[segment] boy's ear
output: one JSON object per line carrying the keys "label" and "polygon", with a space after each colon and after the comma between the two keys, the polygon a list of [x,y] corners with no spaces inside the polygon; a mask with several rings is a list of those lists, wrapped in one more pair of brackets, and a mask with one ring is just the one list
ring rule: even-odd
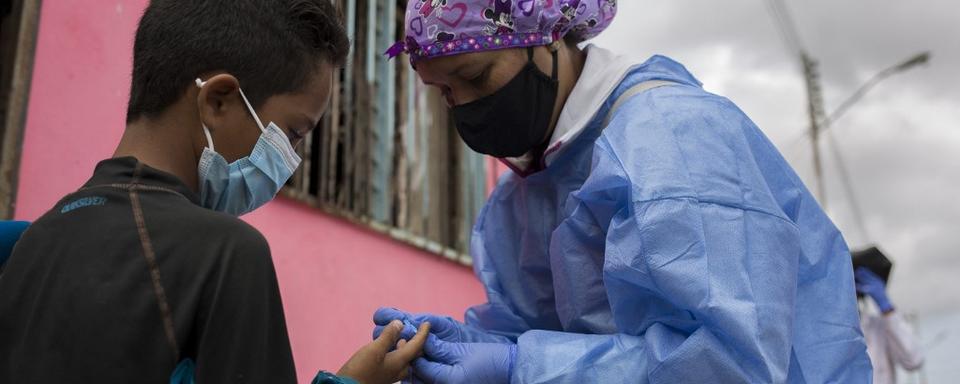
{"label": "boy's ear", "polygon": [[197,98],[198,107],[201,121],[212,131],[221,125],[222,120],[227,118],[229,112],[235,108],[245,108],[239,93],[239,82],[237,78],[229,74],[219,74],[205,80],[201,79],[203,85],[198,89]]}

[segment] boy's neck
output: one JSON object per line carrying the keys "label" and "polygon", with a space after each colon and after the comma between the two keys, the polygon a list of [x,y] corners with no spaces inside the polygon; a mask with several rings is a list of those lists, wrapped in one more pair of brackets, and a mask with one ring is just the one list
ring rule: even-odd
{"label": "boy's neck", "polygon": [[193,135],[183,129],[183,124],[168,117],[161,116],[155,119],[141,118],[127,125],[119,144],[113,155],[114,158],[131,156],[137,158],[141,162],[151,167],[171,174],[177,177],[189,188],[194,191],[198,191],[198,178],[197,167],[199,159],[194,144]]}

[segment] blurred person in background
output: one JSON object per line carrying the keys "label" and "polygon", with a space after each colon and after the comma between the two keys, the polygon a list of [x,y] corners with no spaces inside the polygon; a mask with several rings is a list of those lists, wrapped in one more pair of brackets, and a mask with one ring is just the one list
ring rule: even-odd
{"label": "blurred person in background", "polygon": [[[895,308],[888,296],[884,279],[866,267],[858,267],[855,271],[856,289],[861,295],[861,326],[863,330],[867,347],[867,351],[874,369],[874,384],[893,384],[897,382],[896,373],[896,365],[908,371],[913,371],[922,367],[924,360],[923,352],[917,339],[913,334],[901,315]],[[876,310],[866,303],[867,296],[875,303]]]}
{"label": "blurred person in background", "polygon": [[[429,321],[433,327],[422,357],[414,362],[414,378],[430,383],[805,383],[868,383],[872,374],[857,316],[853,271],[844,239],[785,160],[755,124],[728,99],[708,93],[682,64],[661,55],[640,63],[600,47],[580,44],[603,31],[616,16],[616,0],[409,0],[405,20],[406,38],[389,49],[390,56],[405,52],[422,81],[443,92],[460,136],[474,151],[499,158],[513,170],[502,177],[475,224],[470,249],[476,273],[486,288],[488,303],[467,310],[465,324],[443,316],[383,308],[374,313],[375,335],[391,320],[408,321],[404,336],[412,335],[417,324]],[[657,15],[619,15],[639,24]]]}

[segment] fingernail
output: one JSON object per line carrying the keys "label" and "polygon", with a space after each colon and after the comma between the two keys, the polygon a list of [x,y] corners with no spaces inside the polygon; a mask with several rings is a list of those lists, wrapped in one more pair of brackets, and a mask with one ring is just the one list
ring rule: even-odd
{"label": "fingernail", "polygon": [[397,320],[394,320],[389,324],[393,327],[399,330],[402,330],[403,328],[403,324],[401,321]]}

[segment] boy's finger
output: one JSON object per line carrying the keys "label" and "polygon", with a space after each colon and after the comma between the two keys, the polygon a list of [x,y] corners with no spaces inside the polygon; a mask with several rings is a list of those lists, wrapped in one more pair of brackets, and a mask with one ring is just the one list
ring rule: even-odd
{"label": "boy's finger", "polygon": [[[416,333],[416,328],[411,324],[405,324],[402,332],[401,333],[401,339],[409,339],[413,337]],[[379,325],[375,327],[373,333],[373,339],[377,338],[381,335],[383,331],[386,326]]]}
{"label": "boy's finger", "polygon": [[383,331],[372,344],[380,351],[383,353],[387,353],[395,345],[396,345],[400,337],[403,325],[399,320],[395,320],[385,327]]}
{"label": "boy's finger", "polygon": [[427,338],[429,335],[430,323],[424,322],[420,327],[417,334],[404,345],[403,348],[399,348],[388,356],[387,357],[389,363],[393,364],[406,366],[420,355]]}

